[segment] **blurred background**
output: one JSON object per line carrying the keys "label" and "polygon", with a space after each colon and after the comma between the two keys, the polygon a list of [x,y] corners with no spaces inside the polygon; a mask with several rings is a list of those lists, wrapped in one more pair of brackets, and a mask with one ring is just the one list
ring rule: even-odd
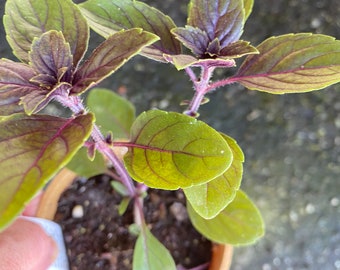
{"label": "blurred background", "polygon": [[[246,157],[245,170],[242,187],[259,207],[266,223],[266,235],[253,246],[236,248],[233,263],[232,270],[292,270],[298,269],[325,270],[340,269],[340,127],[340,83],[324,90],[305,94],[273,95],[244,89],[241,85],[235,85],[219,89],[210,95],[210,102],[200,108],[200,118],[215,128],[235,138],[243,149]],[[304,32],[320,33],[333,36],[340,40],[340,0],[256,0],[253,11],[247,22],[242,39],[250,41],[254,46],[270,36],[289,33]],[[141,57],[136,57],[101,85],[127,96],[136,106],[138,113],[153,107],[180,112],[186,109],[178,105],[181,101],[192,97],[193,93],[192,88],[186,75],[167,64],[156,63]],[[170,15],[178,26],[185,26],[188,0],[144,0],[149,4]],[[15,59],[6,41],[4,31],[1,24],[0,31],[0,57]],[[233,71],[218,70],[215,79],[230,76]],[[0,0],[0,15],[2,19],[5,0]],[[95,45],[103,40],[94,34],[92,40]]]}

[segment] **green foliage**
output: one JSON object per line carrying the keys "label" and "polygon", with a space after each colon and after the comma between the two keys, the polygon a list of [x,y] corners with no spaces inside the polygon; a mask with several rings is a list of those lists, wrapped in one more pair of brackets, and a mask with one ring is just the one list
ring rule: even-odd
{"label": "green foliage", "polygon": [[112,181],[111,184],[111,185],[114,189],[117,192],[122,196],[128,196],[128,192],[126,188],[126,186],[125,186],[120,182],[116,181]]}
{"label": "green foliage", "polygon": [[131,130],[131,142],[128,153],[124,157],[126,167],[132,177],[137,181],[142,182],[150,187],[172,190],[191,186],[207,182],[218,176],[228,169],[232,161],[232,154],[228,145],[219,133],[203,122],[197,120],[185,115],[172,112],[167,112],[156,110],[152,110],[141,114],[134,123]]}
{"label": "green foliage", "polygon": [[230,167],[221,175],[212,180],[207,183],[184,189],[184,192],[191,205],[199,215],[206,219],[214,218],[217,215],[234,199],[237,191],[241,184],[243,169],[244,154],[234,139],[226,135],[222,134],[223,137],[226,141],[231,149],[233,158]]}
{"label": "green foliage", "polygon": [[31,49],[31,45],[35,37],[39,37],[44,33],[53,30],[61,31],[65,38],[66,42],[70,44],[70,49],[73,56],[73,63],[75,67],[83,56],[87,48],[89,35],[89,31],[87,23],[76,5],[69,0],[41,0],[37,1],[23,0],[7,0],[5,8],[4,24],[8,41],[12,48],[15,55],[21,60],[27,64],[29,60],[28,53]]}
{"label": "green foliage", "polygon": [[27,203],[44,185],[54,174],[66,164],[83,144],[90,134],[94,118],[92,114],[83,115],[75,118],[65,119],[45,115],[27,116],[22,114],[18,114],[13,116],[2,119],[0,123],[0,150],[1,156],[0,169],[1,173],[0,184],[0,189],[3,193],[0,197],[0,229],[6,227],[24,208]]}
{"label": "green foliage", "polygon": [[[251,244],[264,234],[264,223],[258,210],[245,193],[239,190],[242,178],[244,154],[234,139],[217,131],[203,122],[196,119],[199,107],[208,99],[204,96],[217,88],[237,82],[250,89],[277,94],[314,91],[340,81],[340,41],[328,36],[317,34],[291,34],[269,38],[256,47],[241,39],[244,26],[252,10],[254,0],[193,0],[189,1],[187,26],[178,28],[170,17],[142,2],[130,0],[90,0],[77,6],[69,0],[6,0],[4,23],[8,41],[20,63],[0,58],[0,186],[0,229],[4,229],[22,210],[27,203],[59,169],[66,165],[77,174],[88,177],[108,171],[107,167],[112,165],[116,181],[112,185],[124,197],[119,206],[119,213],[123,214],[131,201],[135,204],[136,213],[143,210],[138,205],[148,187],[171,190],[183,188],[188,201],[188,213],[196,229],[212,241],[237,245]],[[132,104],[108,90],[100,88],[92,89],[87,98],[88,107],[96,116],[98,126],[94,124],[94,117],[83,104],[79,95],[95,86],[114,72],[138,53],[157,61],[169,62],[179,70],[185,70],[194,86],[195,94],[184,114],[156,110],[144,112],[135,119],[135,110]],[[166,249],[150,232],[144,222],[142,213],[138,214],[139,236],[135,247],[133,269],[176,269],[175,263]],[[54,99],[72,111],[73,115],[68,119],[37,114]],[[89,26],[106,39],[90,55],[86,61],[82,61],[88,45],[89,37]],[[236,67],[235,58],[245,57],[245,59],[233,76],[217,81],[212,80],[214,69]],[[127,147],[128,151],[124,159],[115,152],[116,147]],[[181,45],[188,48],[193,54],[182,54]],[[135,186],[130,177],[141,183]],[[100,128],[109,136],[103,137]],[[193,68],[199,68],[201,72],[194,72]]]}
{"label": "green foliage", "polygon": [[88,108],[96,115],[96,121],[99,126],[104,134],[107,134],[108,132],[112,132],[113,138],[129,138],[130,133],[130,129],[135,118],[135,109],[133,105],[128,101],[122,97],[116,94],[109,90],[100,88],[92,89],[88,96],[87,101]]}
{"label": "green foliage", "polygon": [[251,14],[254,2],[254,0],[243,0],[243,3],[245,15],[245,20],[247,20],[250,15]]}
{"label": "green foliage", "polygon": [[126,211],[131,200],[132,199],[128,197],[124,197],[120,203],[118,207],[118,211],[119,215],[123,215]]}
{"label": "green foliage", "polygon": [[77,174],[78,175],[84,177],[89,178],[93,176],[105,173],[107,170],[107,166],[104,160],[102,155],[100,155],[96,154],[94,158],[90,159],[88,155],[88,151],[89,150],[84,147],[83,147],[75,154],[71,161],[67,164],[67,168],[71,170]]}
{"label": "green foliage", "polygon": [[175,27],[176,27],[172,19],[153,7],[151,7],[140,1],[124,0],[117,1],[113,0],[101,1],[103,0],[90,0],[79,5],[82,12],[87,19],[89,24],[94,31],[106,38],[112,34],[123,29],[137,28],[141,28],[160,37],[160,41],[157,42],[146,48],[142,52],[142,54],[152,59],[159,61],[164,61],[163,56],[162,58],[163,53],[177,54],[181,52],[180,43],[171,35],[170,30]]}
{"label": "green foliage", "polygon": [[124,64],[129,58],[139,53],[141,49],[148,45],[149,45],[158,40],[158,37],[139,28],[133,28],[135,29],[123,30],[110,36],[99,46],[93,52],[90,57],[75,73],[74,84],[72,90],[73,93],[82,93],[92,87],[111,74]]}
{"label": "green foliage", "polygon": [[133,259],[133,270],[157,270],[161,269],[168,270],[175,270],[177,269],[174,261],[171,256],[169,252],[151,233],[145,225],[141,231],[136,243],[134,250]]}
{"label": "green foliage", "polygon": [[235,80],[250,89],[268,92],[273,94],[277,94],[312,91],[320,89],[340,81],[340,41],[328,36],[317,34],[291,34],[270,38],[266,40],[257,47],[261,54],[248,56],[235,76]]}
{"label": "green foliage", "polygon": [[215,242],[223,244],[240,245],[246,245],[251,244],[264,235],[264,224],[260,212],[253,203],[246,195],[245,193],[239,190],[236,194],[235,199],[222,211],[215,217],[211,219],[205,219],[196,212],[189,203],[187,206],[189,215],[194,227],[207,238]]}

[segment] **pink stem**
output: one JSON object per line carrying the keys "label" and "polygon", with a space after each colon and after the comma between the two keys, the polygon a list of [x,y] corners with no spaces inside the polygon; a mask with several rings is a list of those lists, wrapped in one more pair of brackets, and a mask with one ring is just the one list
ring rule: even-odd
{"label": "pink stem", "polygon": [[[107,144],[104,137],[95,123],[92,130],[91,136],[94,141],[96,145],[96,149],[102,154],[108,158],[114,167],[116,171],[120,177],[122,182],[127,188],[129,192],[130,197],[136,197],[137,193],[136,189],[131,178],[125,168],[123,164],[116,155],[113,151],[111,147]],[[63,96],[59,95],[54,98],[64,106],[72,110],[76,115],[84,113],[86,110],[79,96]]]}

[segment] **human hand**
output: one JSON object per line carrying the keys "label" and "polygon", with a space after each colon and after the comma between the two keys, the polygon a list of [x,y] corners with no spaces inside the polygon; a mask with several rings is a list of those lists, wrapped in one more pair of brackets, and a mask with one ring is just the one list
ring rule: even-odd
{"label": "human hand", "polygon": [[[39,225],[24,218],[20,217],[18,219],[0,234],[0,270],[46,270],[51,265],[58,255],[58,248],[56,243],[51,237],[47,235],[43,228]],[[32,201],[24,211],[23,215],[28,216],[33,216],[35,215],[40,196],[39,196],[32,200]]]}

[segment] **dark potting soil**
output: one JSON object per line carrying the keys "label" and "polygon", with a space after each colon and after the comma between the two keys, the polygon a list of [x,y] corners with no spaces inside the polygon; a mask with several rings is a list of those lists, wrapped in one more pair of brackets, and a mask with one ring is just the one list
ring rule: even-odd
{"label": "dark potting soil", "polygon": [[[124,215],[120,216],[118,212],[118,206],[122,198],[111,186],[109,177],[104,175],[88,179],[78,179],[65,191],[60,199],[55,219],[63,228],[64,234],[71,270],[132,270],[132,264],[133,248],[137,237],[129,232],[129,227],[133,222],[133,213],[131,204]],[[211,256],[211,243],[194,230],[188,218],[185,208],[185,199],[182,191],[163,191],[150,189],[146,198],[144,208],[145,217],[151,231],[170,251],[176,263],[188,268],[208,262]]]}

